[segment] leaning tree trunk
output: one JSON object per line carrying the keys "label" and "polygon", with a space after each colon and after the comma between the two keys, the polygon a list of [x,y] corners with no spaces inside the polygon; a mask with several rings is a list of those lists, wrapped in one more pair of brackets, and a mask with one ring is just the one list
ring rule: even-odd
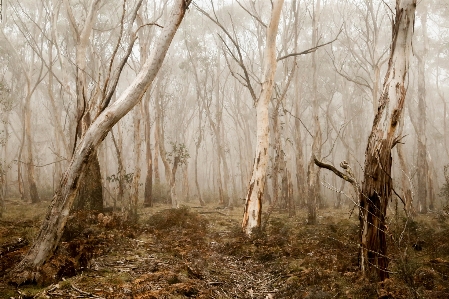
{"label": "leaning tree trunk", "polygon": [[249,236],[254,228],[259,228],[261,224],[262,200],[265,185],[268,160],[269,136],[269,124],[268,105],[271,99],[273,89],[275,70],[276,72],[276,38],[279,21],[283,3],[283,0],[273,1],[273,5],[270,23],[267,29],[267,43],[264,55],[263,66],[264,68],[262,86],[262,90],[256,105],[257,139],[255,155],[252,176],[250,180],[248,191],[246,196],[244,214],[242,224],[243,231]]}
{"label": "leaning tree trunk", "polygon": [[85,173],[88,163],[92,159],[92,155],[101,142],[114,125],[137,104],[154,79],[161,66],[173,38],[183,18],[190,1],[178,0],[171,11],[170,16],[159,37],[150,58],[146,61],[141,70],[131,84],[121,95],[118,100],[109,106],[98,116],[79,141],[72,158],[61,180],[60,185],[55,193],[43,222],[39,233],[33,244],[23,259],[9,274],[10,281],[19,285],[27,281],[34,281],[38,278],[41,267],[57,248],[72,205],[79,188],[79,183]]}
{"label": "leaning tree trunk", "polygon": [[[88,85],[87,80],[88,76],[87,69],[87,54],[94,23],[100,4],[100,0],[93,0],[90,4],[87,16],[81,30],[74,29],[77,39],[77,43],[75,48],[76,58],[76,84],[77,106],[77,125],[75,135],[75,142],[73,152],[75,154],[76,142],[85,134],[87,129],[91,126],[92,120],[91,116],[94,114],[88,106],[86,99],[89,99],[88,94]],[[103,211],[103,194],[100,165],[96,151],[92,153],[92,158],[87,166],[86,179],[81,179],[80,183],[79,192],[75,199],[74,208],[80,210],[94,210]]]}
{"label": "leaning tree trunk", "polygon": [[360,196],[361,253],[360,254],[361,270],[369,275],[376,273],[381,281],[389,277],[386,237],[387,232],[386,219],[387,205],[391,198],[392,188],[391,168],[392,164],[391,150],[401,138],[395,134],[402,116],[406,92],[405,83],[408,71],[411,48],[416,5],[416,0],[396,0],[396,15],[393,25],[389,64],[383,87],[383,92],[380,98],[378,109],[369,138],[365,154],[365,160],[364,179]]}

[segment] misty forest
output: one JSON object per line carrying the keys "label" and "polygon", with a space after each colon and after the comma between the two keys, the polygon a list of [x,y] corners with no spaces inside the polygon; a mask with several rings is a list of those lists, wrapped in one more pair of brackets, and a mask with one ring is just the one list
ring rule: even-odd
{"label": "misty forest", "polygon": [[239,0],[0,0],[0,298],[277,298],[449,298],[449,2],[443,0]]}

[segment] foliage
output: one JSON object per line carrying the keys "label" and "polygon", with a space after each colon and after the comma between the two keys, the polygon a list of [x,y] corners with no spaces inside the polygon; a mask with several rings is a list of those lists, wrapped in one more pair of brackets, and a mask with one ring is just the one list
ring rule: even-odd
{"label": "foliage", "polygon": [[117,174],[112,174],[112,175],[107,177],[106,179],[111,183],[118,182],[121,180],[123,180],[126,184],[130,185],[133,179],[134,173],[128,173],[121,175],[119,174],[121,173],[115,173]]}
{"label": "foliage", "polygon": [[167,153],[167,159],[170,163],[174,163],[175,160],[178,159],[178,164],[181,165],[187,164],[187,160],[191,157],[186,146],[184,143],[170,142],[172,149],[171,151]]}
{"label": "foliage", "polygon": [[[241,210],[217,210],[211,205],[203,207],[172,209],[157,205],[153,208],[144,210],[141,225],[130,226],[119,219],[119,214],[93,214],[79,212],[69,220],[68,229],[57,255],[45,268],[45,282],[53,284],[65,276],[66,283],[59,281],[59,288],[52,291],[65,294],[75,293],[74,285],[81,290],[106,298],[126,297],[131,293],[135,297],[152,294],[149,298],[217,298],[218,289],[224,298],[235,298],[235,293],[240,298],[251,298],[249,290],[253,290],[255,294],[273,290],[274,298],[415,298],[418,293],[424,298],[446,298],[449,290],[449,224],[440,222],[428,215],[419,215],[415,221],[401,217],[391,223],[389,229],[392,235],[387,241],[397,240],[397,236],[404,235],[400,246],[390,246],[392,278],[382,283],[371,282],[363,278],[357,268],[358,234],[358,220],[354,216],[348,219],[346,212],[331,210],[322,211],[324,216],[317,226],[304,225],[305,214],[300,213],[297,218],[288,218],[286,214],[274,212],[264,230],[255,232],[249,239],[242,231],[240,223]],[[12,267],[13,263],[6,263],[7,258],[16,263],[29,246],[18,242],[18,237],[31,241],[33,233],[25,236],[25,228],[32,227],[34,232],[38,230],[39,220],[28,221],[37,213],[24,203],[17,201],[9,205],[5,219],[14,219],[10,221],[0,221],[1,248],[13,248],[0,257],[0,264],[4,269]],[[0,298],[9,288],[0,282]],[[422,250],[418,251],[412,246],[421,240]],[[39,214],[44,217],[43,203]],[[18,216],[21,210],[22,218]]]}
{"label": "foliage", "polygon": [[3,113],[11,110],[12,108],[12,91],[7,85],[4,81],[0,81],[0,107]]}

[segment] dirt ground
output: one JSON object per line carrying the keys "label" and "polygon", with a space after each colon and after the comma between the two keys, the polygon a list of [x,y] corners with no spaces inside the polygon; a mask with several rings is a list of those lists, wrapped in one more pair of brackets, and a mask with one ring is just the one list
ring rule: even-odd
{"label": "dirt ground", "polygon": [[[247,239],[241,232],[240,223],[242,212],[241,208],[227,209],[211,205],[200,207],[192,205],[178,209],[169,209],[163,205],[141,209],[139,223],[134,226],[124,222],[119,213],[94,214],[83,212],[75,213],[69,222],[56,255],[44,267],[37,283],[17,288],[0,279],[0,298],[268,298],[303,298],[312,299],[347,298],[449,298],[449,218],[444,214],[433,213],[418,216],[413,220],[404,218],[401,213],[390,209],[389,228],[389,249],[391,278],[381,283],[372,283],[361,277],[357,267],[358,235],[357,211],[351,214],[350,208],[319,210],[319,225],[307,225],[305,211],[298,210],[296,217],[288,218],[286,211],[275,210],[264,225],[264,229]],[[0,278],[22,258],[39,227],[41,218],[48,202],[32,205],[9,199],[6,203],[5,217],[0,222]]]}

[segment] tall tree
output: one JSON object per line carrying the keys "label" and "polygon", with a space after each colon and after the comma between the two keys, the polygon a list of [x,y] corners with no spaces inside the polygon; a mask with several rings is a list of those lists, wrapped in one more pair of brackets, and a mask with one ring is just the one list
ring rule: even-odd
{"label": "tall tree", "polygon": [[249,235],[253,229],[260,227],[261,223],[262,201],[265,186],[268,161],[269,137],[269,123],[268,106],[270,102],[272,94],[277,63],[276,58],[276,38],[283,2],[283,0],[273,1],[270,23],[267,29],[267,35],[266,44],[263,61],[262,89],[256,103],[256,114],[257,134],[256,149],[254,159],[253,170],[245,200],[245,206],[242,227],[245,233]]}
{"label": "tall tree", "polygon": [[392,40],[388,68],[383,86],[383,91],[379,100],[378,110],[375,117],[365,153],[364,178],[361,189],[360,200],[361,252],[360,257],[361,269],[368,274],[377,273],[378,279],[383,280],[389,277],[386,237],[387,233],[386,218],[387,207],[392,195],[392,179],[391,175],[392,159],[391,153],[392,149],[399,141],[401,137],[396,135],[396,131],[401,121],[407,89],[405,85],[407,79],[412,42],[416,5],[416,0],[396,0],[396,13],[392,28]]}
{"label": "tall tree", "polygon": [[[308,224],[316,224],[316,212],[320,194],[319,189],[319,167],[316,166],[314,162],[314,156],[321,160],[322,133],[321,131],[319,115],[319,102],[317,86],[317,73],[316,52],[312,52],[312,70],[313,74],[312,83],[312,94],[313,100],[312,107],[313,115],[314,133],[312,145],[312,154],[308,165],[307,178],[307,190]],[[320,0],[317,0],[316,4],[314,3],[312,24],[312,46],[316,48],[318,39],[318,20],[320,12]]]}
{"label": "tall tree", "polygon": [[[90,74],[87,70],[88,56],[88,48],[90,45],[92,32],[101,2],[101,0],[93,0],[90,3],[84,23],[81,28],[77,24],[74,18],[71,6],[66,2],[68,14],[70,18],[73,31],[76,38],[76,91],[77,107],[75,141],[74,150],[76,146],[76,142],[84,135],[87,129],[91,124],[93,118],[96,113],[94,105],[95,99],[93,99],[96,95],[89,95],[88,88],[89,80],[88,79]],[[90,160],[87,170],[87,174],[88,180],[82,180],[78,195],[75,200],[74,208],[78,209],[85,209],[103,211],[103,196],[101,178],[100,165],[96,151],[91,155],[95,158]]]}
{"label": "tall tree", "polygon": [[418,213],[427,213],[427,206],[428,190],[431,186],[427,185],[427,179],[429,176],[429,168],[427,156],[427,146],[426,125],[427,119],[426,108],[426,77],[425,72],[426,58],[428,50],[427,23],[427,6],[423,3],[420,15],[422,35],[422,41],[418,43],[414,44],[414,53],[418,63],[418,108],[417,123],[415,127],[417,138],[417,181]]}
{"label": "tall tree", "polygon": [[57,190],[54,195],[39,233],[32,246],[23,259],[9,274],[10,280],[20,285],[26,281],[35,281],[40,268],[56,249],[69,215],[70,209],[80,186],[80,182],[85,174],[88,164],[100,143],[115,124],[137,104],[153,81],[162,64],[169,47],[191,1],[177,0],[174,6],[151,54],[136,77],[115,102],[109,105],[95,118],[78,143],[73,156]]}

